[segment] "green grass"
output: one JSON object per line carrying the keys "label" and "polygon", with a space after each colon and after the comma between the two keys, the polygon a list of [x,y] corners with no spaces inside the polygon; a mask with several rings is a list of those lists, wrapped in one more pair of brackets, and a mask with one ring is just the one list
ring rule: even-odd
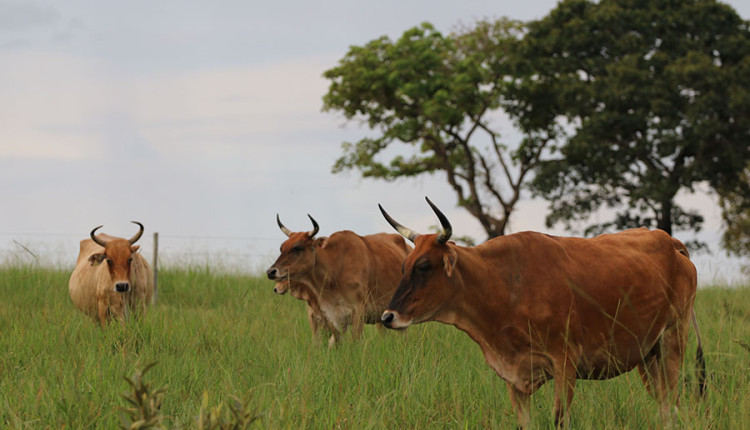
{"label": "green grass", "polygon": [[[122,396],[130,391],[129,378],[152,362],[157,363],[143,378],[154,386],[167,388],[160,411],[167,427],[194,428],[202,408],[221,406],[236,396],[261,416],[254,424],[260,428],[334,428],[357,429],[407,428],[514,428],[515,422],[503,381],[487,367],[477,345],[457,329],[433,322],[413,327],[404,335],[367,326],[362,340],[354,343],[348,334],[340,346],[331,350],[312,340],[303,303],[290,297],[273,295],[272,282],[260,277],[214,273],[205,268],[160,270],[159,303],[140,321],[129,321],[124,327],[114,324],[105,332],[71,305],[67,290],[69,272],[32,267],[4,267],[0,273],[0,428],[55,428],[85,429],[116,428],[128,404]],[[695,344],[692,334],[683,374],[682,408],[677,428],[744,428],[750,421],[750,289],[701,288],[696,303],[710,375],[708,396],[701,402],[691,395],[696,387],[693,375]],[[571,413],[572,428],[662,428],[657,406],[647,394],[637,375],[632,373],[606,382],[578,381]],[[553,385],[549,383],[532,397],[532,422],[536,428],[552,428]]]}

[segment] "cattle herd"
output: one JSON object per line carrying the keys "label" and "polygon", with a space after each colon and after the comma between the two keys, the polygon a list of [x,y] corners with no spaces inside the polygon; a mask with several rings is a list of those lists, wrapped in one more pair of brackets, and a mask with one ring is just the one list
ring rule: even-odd
{"label": "cattle herd", "polygon": [[[452,227],[445,215],[427,198],[443,229],[437,234],[420,234],[396,222],[381,206],[382,215],[399,234],[358,235],[346,229],[325,237],[316,237],[320,227],[311,216],[312,231],[292,232],[277,218],[277,224],[287,238],[281,245],[279,258],[266,270],[277,294],[287,293],[306,302],[309,321],[315,340],[321,328],[330,333],[329,346],[335,345],[350,326],[354,340],[361,336],[364,324],[382,323],[386,328],[403,329],[422,322],[437,321],[457,327],[479,344],[488,365],[505,381],[520,427],[528,427],[530,396],[548,380],[554,379],[554,413],[556,423],[564,426],[577,379],[608,379],[637,368],[646,388],[659,404],[665,418],[677,404],[677,386],[691,324],[696,333],[699,392],[705,391],[705,365],[694,307],[698,274],[684,245],[663,231],[641,228],[585,239],[524,232],[498,237],[474,247],[463,247],[451,241]],[[153,300],[153,272],[135,244],[145,231],[143,225],[136,222],[140,229],[130,240],[96,233],[100,225],[80,245],[80,253],[69,283],[71,301],[104,328],[112,320],[124,321],[131,315],[142,316]]]}

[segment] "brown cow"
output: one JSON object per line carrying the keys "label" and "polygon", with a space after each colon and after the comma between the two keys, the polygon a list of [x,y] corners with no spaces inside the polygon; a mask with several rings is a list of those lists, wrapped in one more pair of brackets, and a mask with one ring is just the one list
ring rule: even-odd
{"label": "brown cow", "polygon": [[[416,244],[405,260],[403,277],[382,319],[387,328],[401,328],[428,321],[436,321],[456,326],[480,345],[487,364],[505,381],[520,425],[529,426],[529,396],[548,380],[555,378],[555,420],[558,425],[564,425],[567,410],[572,400],[576,379],[609,379],[637,367],[648,391],[660,402],[663,416],[675,405],[680,365],[684,356],[691,317],[697,334],[698,328],[693,309],[697,276],[683,244],[660,230],[635,229],[588,239],[559,237],[533,232],[523,232],[495,238],[475,247],[463,247],[449,241],[452,230],[448,219],[427,199],[444,228],[439,234],[419,234],[397,223],[380,207],[384,216],[395,229]],[[698,334],[698,356],[701,394],[705,383],[705,366]]]}
{"label": "brown cow", "polygon": [[90,238],[80,241],[80,250],[76,265],[69,282],[69,291],[72,302],[82,311],[105,327],[110,319],[116,319],[123,322],[131,311],[140,316],[144,314],[146,306],[152,303],[154,286],[152,272],[150,266],[143,256],[137,252],[140,246],[135,244],[143,234],[144,228],[141,223],[132,221],[140,227],[138,234],[129,239],[116,238],[105,234],[94,235],[101,226],[94,228],[90,233]]}
{"label": "brown cow", "polygon": [[295,297],[306,301],[308,306],[308,316],[314,338],[317,338],[319,329],[324,328],[330,331],[329,346],[334,345],[349,326],[353,326],[353,338],[358,338],[363,330],[363,325],[379,323],[380,317],[392,295],[401,277],[400,267],[410,247],[400,235],[383,233],[364,236],[360,236],[349,230],[336,232],[327,237],[314,238],[320,229],[317,223],[310,215],[314,230],[307,232],[292,232],[283,225],[277,214],[277,222],[281,230],[288,238],[280,247],[281,254],[267,271],[268,278],[277,281],[274,291],[280,295],[288,291]]}

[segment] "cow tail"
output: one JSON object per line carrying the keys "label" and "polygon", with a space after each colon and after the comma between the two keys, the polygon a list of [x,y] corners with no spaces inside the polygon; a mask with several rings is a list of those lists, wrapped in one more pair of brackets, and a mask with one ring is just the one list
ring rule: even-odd
{"label": "cow tail", "polygon": [[701,337],[695,312],[693,308],[692,315],[692,322],[695,332],[697,340],[696,360],[697,368],[697,375],[699,386],[699,393],[701,398],[705,397],[706,385],[706,365],[702,345]]}

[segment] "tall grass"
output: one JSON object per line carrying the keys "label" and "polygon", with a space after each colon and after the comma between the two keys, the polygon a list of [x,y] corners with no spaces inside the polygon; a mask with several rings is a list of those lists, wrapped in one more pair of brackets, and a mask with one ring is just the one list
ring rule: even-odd
{"label": "tall grass", "polygon": [[[234,402],[245,402],[259,417],[254,423],[261,428],[342,428],[349,429],[414,428],[514,428],[515,422],[503,382],[485,363],[477,345],[456,328],[435,323],[414,326],[404,334],[367,327],[361,341],[353,342],[348,334],[340,346],[329,351],[325,341],[313,342],[302,301],[272,293],[273,283],[260,277],[212,272],[207,266],[160,271],[159,302],[144,318],[102,330],[70,304],[67,289],[69,272],[25,266],[0,268],[0,428],[116,428],[129,405],[123,396],[133,389],[126,380],[156,361],[143,379],[165,390],[161,404],[161,421],[167,428],[197,428],[208,412]],[[750,420],[750,289],[701,288],[696,303],[710,375],[708,394],[702,402],[695,398],[696,383],[693,375],[695,344],[693,335],[683,370],[684,382],[679,428],[743,428]],[[571,414],[572,428],[662,428],[657,405],[647,394],[637,375],[633,373],[606,382],[578,381]],[[532,423],[539,428],[552,428],[552,384],[548,384],[532,397]]]}

